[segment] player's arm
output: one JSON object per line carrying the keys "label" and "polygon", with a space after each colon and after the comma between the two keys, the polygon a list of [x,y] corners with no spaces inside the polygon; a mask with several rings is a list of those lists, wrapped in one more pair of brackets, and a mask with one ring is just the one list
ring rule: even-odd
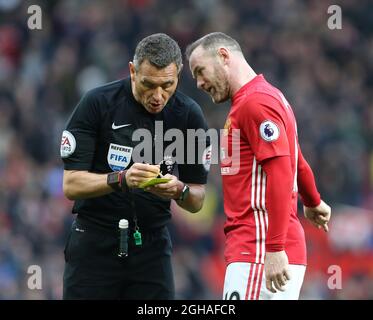
{"label": "player's arm", "polygon": [[319,205],[321,201],[320,195],[317,189],[313,172],[308,163],[305,159],[298,144],[298,174],[297,178],[298,190],[302,201],[305,206],[310,207],[315,207]]}
{"label": "player's arm", "polygon": [[263,160],[262,165],[263,169],[266,174],[266,193],[265,201],[268,218],[268,228],[265,245],[266,247],[265,266],[266,282],[267,289],[275,293],[276,291],[273,287],[272,282],[276,289],[283,291],[282,288],[290,278],[288,270],[288,259],[285,250],[285,244],[290,216],[293,183],[290,156],[279,156]]}
{"label": "player's arm", "polygon": [[324,229],[324,231],[328,232],[328,223],[330,219],[331,215],[331,207],[321,200],[320,195],[317,189],[313,172],[308,163],[303,156],[300,148],[298,144],[298,175],[297,180],[299,192],[301,198],[304,205],[304,212],[305,216],[315,227]]}
{"label": "player's arm", "polygon": [[[83,199],[101,196],[111,193],[116,190],[112,186],[108,184],[108,174],[100,174],[79,170],[64,170],[63,183],[63,190],[66,197],[71,200]],[[120,172],[124,174],[120,178],[126,180],[119,183],[122,185],[124,181],[128,188],[136,188],[142,183],[152,178],[156,177],[159,173],[159,167],[155,165],[144,164],[140,163],[134,163],[128,170]]]}

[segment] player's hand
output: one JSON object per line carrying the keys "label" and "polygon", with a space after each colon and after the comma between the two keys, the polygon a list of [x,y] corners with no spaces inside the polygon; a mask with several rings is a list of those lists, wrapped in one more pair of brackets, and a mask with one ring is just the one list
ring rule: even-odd
{"label": "player's hand", "polygon": [[178,199],[180,196],[184,185],[176,176],[168,174],[167,174],[162,177],[171,179],[169,182],[165,183],[158,184],[150,187],[145,188],[145,192],[146,191],[150,192],[158,196],[168,199]]}
{"label": "player's hand", "polygon": [[331,215],[331,207],[321,200],[321,203],[316,207],[312,208],[304,206],[304,214],[307,219],[316,227],[320,229],[322,227],[325,232],[329,232],[328,223],[329,222]]}
{"label": "player's hand", "polygon": [[290,279],[290,275],[288,267],[288,258],[284,250],[277,252],[266,252],[264,266],[266,282],[266,287],[270,292],[274,293],[278,292],[275,290],[284,291],[285,289],[284,287]]}
{"label": "player's hand", "polygon": [[159,165],[153,165],[141,163],[134,163],[131,167],[131,168],[127,170],[126,175],[126,181],[129,188],[136,188],[142,183],[158,176],[160,169]]}

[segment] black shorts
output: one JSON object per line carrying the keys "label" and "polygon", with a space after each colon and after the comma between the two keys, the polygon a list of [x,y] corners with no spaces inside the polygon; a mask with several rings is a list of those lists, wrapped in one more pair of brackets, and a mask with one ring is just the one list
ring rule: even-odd
{"label": "black shorts", "polygon": [[167,227],[142,232],[143,246],[135,246],[131,232],[128,249],[129,257],[122,258],[118,257],[119,239],[118,233],[99,228],[77,218],[73,223],[72,228],[65,247],[65,267],[63,281],[63,299],[170,299],[174,299],[174,284],[171,260],[172,245]]}

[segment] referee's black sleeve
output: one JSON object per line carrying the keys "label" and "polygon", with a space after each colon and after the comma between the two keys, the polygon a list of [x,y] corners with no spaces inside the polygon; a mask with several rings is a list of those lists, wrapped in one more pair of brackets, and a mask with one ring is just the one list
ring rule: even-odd
{"label": "referee's black sleeve", "polygon": [[[210,138],[206,135],[207,133],[208,127],[202,111],[200,107],[197,103],[193,102],[189,112],[187,124],[187,129],[199,130],[202,133],[202,129],[205,134],[200,134],[199,138],[197,134],[193,145],[193,141],[189,141],[185,138],[185,148],[186,148],[184,164],[178,166],[180,180],[186,183],[203,184],[207,184],[207,178],[211,160],[210,161],[211,153]],[[188,160],[188,153],[194,145],[194,156],[193,163],[190,163],[190,156]]]}
{"label": "referee's black sleeve", "polygon": [[83,96],[70,117],[67,122],[66,128],[63,134],[61,144],[68,139],[72,149],[68,152],[62,152],[62,145],[61,146],[61,156],[64,163],[64,170],[90,170],[92,166],[92,162],[94,157],[95,152],[96,138],[98,134],[100,121],[100,113],[98,99],[93,89]]}

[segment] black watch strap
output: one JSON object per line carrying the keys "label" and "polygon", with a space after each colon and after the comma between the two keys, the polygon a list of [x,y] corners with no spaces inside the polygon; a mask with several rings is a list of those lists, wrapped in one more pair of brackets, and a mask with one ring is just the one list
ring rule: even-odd
{"label": "black watch strap", "polygon": [[177,200],[182,201],[184,201],[187,197],[189,193],[190,187],[186,184],[184,184],[184,186],[182,190],[182,192],[180,196]]}
{"label": "black watch strap", "polygon": [[123,192],[127,192],[129,188],[128,187],[126,180],[126,170],[122,170],[124,171],[118,171],[112,172],[107,175],[107,184],[111,187],[116,191]]}

